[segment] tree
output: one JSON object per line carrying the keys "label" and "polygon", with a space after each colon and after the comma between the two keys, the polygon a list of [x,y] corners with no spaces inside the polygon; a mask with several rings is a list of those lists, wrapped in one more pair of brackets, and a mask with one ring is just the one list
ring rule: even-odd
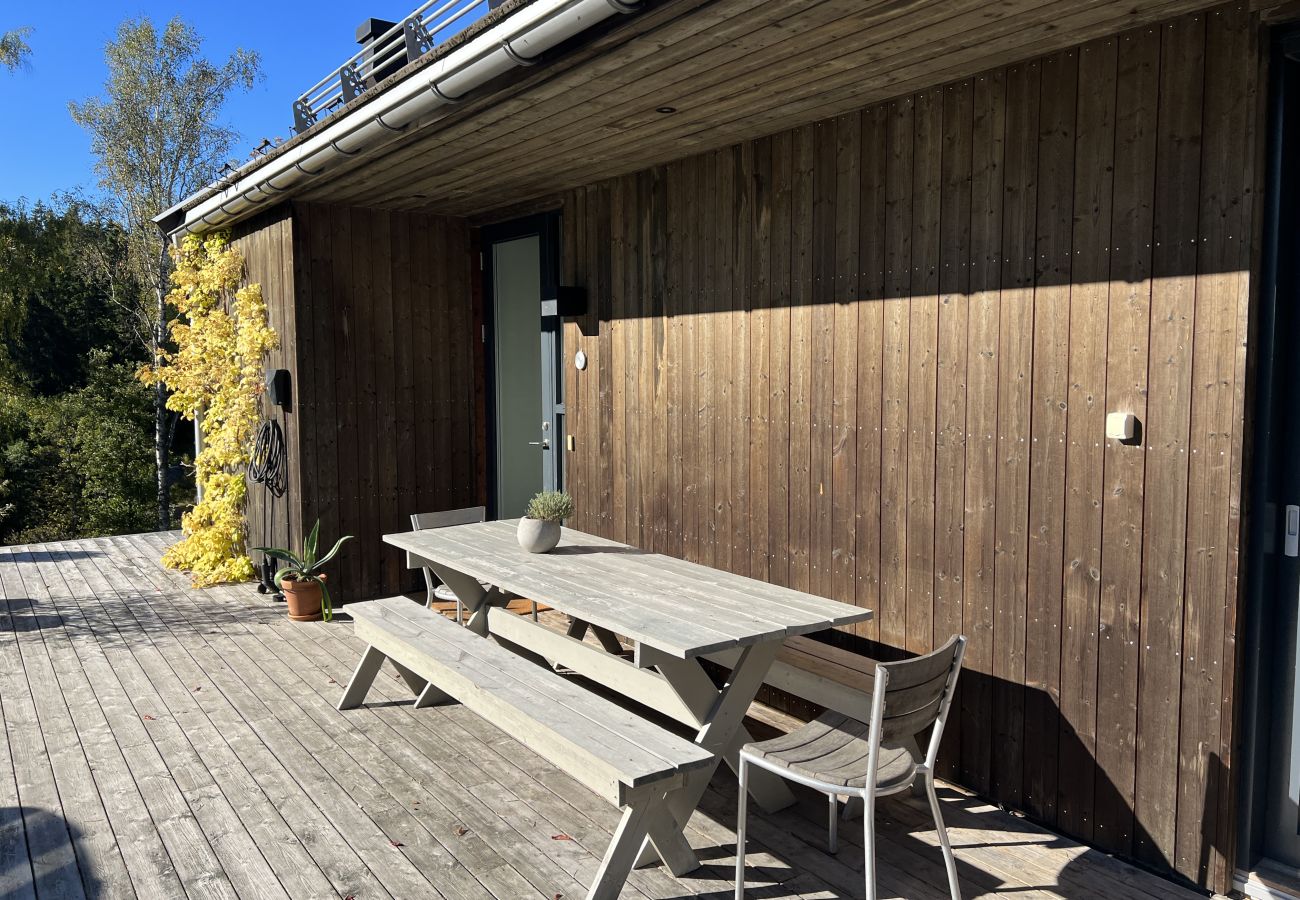
{"label": "tree", "polygon": [[31,52],[30,47],[25,40],[33,30],[29,27],[22,27],[9,31],[0,33],[0,67],[12,71],[16,70],[24,65]]}
{"label": "tree", "polygon": [[19,389],[0,390],[0,543],[32,543],[148,530],[152,519],[153,473],[148,389],[134,377],[135,365],[112,362],[111,353],[99,348],[88,353],[86,384],[76,390],[52,396],[31,395]]}
{"label": "tree", "polygon": [[[152,222],[155,217],[213,181],[238,140],[238,132],[220,122],[221,110],[233,92],[250,89],[261,78],[258,54],[238,48],[224,63],[216,64],[202,56],[202,41],[195,29],[178,17],[169,21],[160,32],[148,18],[124,21],[106,47],[107,78],[102,95],[69,105],[73,119],[90,133],[100,181],[128,232],[129,257],[143,290],[138,297],[149,359],[158,366],[167,338],[170,313],[166,299],[170,266],[166,239]],[[170,444],[176,420],[166,408],[167,388],[160,383],[153,385],[154,453],[156,476],[156,527],[170,528],[169,469]]]}
{"label": "tree", "polygon": [[127,267],[126,232],[92,204],[65,195],[53,204],[38,203],[33,207],[0,205],[0,378],[42,397],[77,389],[86,383],[91,349],[106,348],[115,362],[139,364],[147,359],[132,336],[140,325],[121,298],[138,292]]}
{"label": "tree", "polygon": [[151,394],[134,374],[147,359],[142,346],[131,338],[137,324],[126,307],[113,299],[138,293],[126,265],[126,236],[123,228],[86,201],[64,196],[49,204],[0,206],[0,544],[34,542],[147,530],[154,526]]}

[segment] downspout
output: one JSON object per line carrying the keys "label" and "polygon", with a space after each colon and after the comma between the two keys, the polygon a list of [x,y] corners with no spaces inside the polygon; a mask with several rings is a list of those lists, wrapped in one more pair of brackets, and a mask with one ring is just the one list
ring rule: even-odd
{"label": "downspout", "polygon": [[215,193],[184,213],[183,221],[173,224],[176,209],[163,214],[156,220],[174,233],[198,233],[224,225],[306,181],[326,173],[336,162],[358,154],[438,108],[458,102],[470,92],[513,68],[532,64],[542,53],[617,13],[635,12],[637,5],[620,0],[536,0],[397,85],[299,145]]}

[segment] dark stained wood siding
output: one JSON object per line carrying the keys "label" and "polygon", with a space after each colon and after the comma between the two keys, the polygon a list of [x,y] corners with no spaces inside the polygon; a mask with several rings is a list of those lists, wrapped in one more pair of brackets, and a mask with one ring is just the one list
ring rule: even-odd
{"label": "dark stained wood siding", "polygon": [[355,535],[330,572],[336,602],[364,599],[409,589],[417,584],[401,554],[381,542],[382,534],[409,530],[409,515],[481,503],[478,483],[476,391],[469,227],[464,220],[415,214],[313,204],[294,206],[293,228],[299,327],[304,338],[297,343],[298,389],[302,520],[309,527],[319,516],[323,539]]}
{"label": "dark stained wood siding", "polygon": [[[566,356],[584,349],[590,366],[566,371],[576,527],[874,608],[877,619],[836,640],[882,654],[926,651],[959,629],[972,639],[942,765],[949,777],[1080,838],[1220,891],[1229,888],[1236,555],[1256,128],[1257,26],[1246,6],[1234,3],[1073,47],[779,134],[578,189],[565,196],[565,275],[589,289],[595,311],[566,329]],[[1143,428],[1136,446],[1104,439],[1106,411],[1133,411]]]}
{"label": "dark stained wood siding", "polygon": [[[246,283],[260,284],[270,324],[279,337],[279,346],[269,354],[265,364],[267,370],[289,369],[295,392],[299,391],[297,353],[301,315],[295,312],[295,289],[294,226],[289,205],[282,205],[240,225],[232,234],[232,243],[244,257]],[[247,516],[250,546],[290,546],[301,532],[303,487],[309,488],[316,473],[306,472],[293,462],[299,457],[302,421],[297,395],[289,408],[272,407],[264,395],[261,401],[261,414],[278,422],[284,434],[287,461],[287,488],[284,497],[274,498],[261,484],[248,484]]]}
{"label": "dark stained wood siding", "polygon": [[271,322],[282,342],[265,365],[291,372],[293,403],[288,410],[273,409],[263,400],[263,414],[275,416],[285,431],[289,485],[285,497],[272,501],[262,486],[250,485],[248,511],[251,543],[299,548],[303,532],[319,518],[323,542],[347,533],[356,536],[329,570],[335,602],[364,599],[416,587],[419,575],[405,569],[403,556],[382,543],[381,534],[409,529],[410,514],[480,504],[476,371],[471,281],[470,233],[465,220],[311,204],[282,207],[241,227],[234,240],[244,254],[248,280],[261,283]]}

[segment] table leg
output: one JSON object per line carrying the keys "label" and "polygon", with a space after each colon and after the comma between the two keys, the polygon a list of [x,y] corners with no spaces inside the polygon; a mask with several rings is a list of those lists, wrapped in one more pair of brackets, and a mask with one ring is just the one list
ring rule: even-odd
{"label": "table leg", "polygon": [[583,640],[589,627],[589,623],[576,617],[570,616],[569,625],[566,632],[568,636],[577,640]]}
{"label": "table leg", "polygon": [[606,652],[620,656],[625,652],[624,648],[615,635],[607,629],[592,625],[592,630]]}
{"label": "table leg", "polygon": [[427,560],[428,565],[451,590],[461,602],[468,615],[466,627],[477,634],[486,636],[488,632],[487,609],[492,606],[505,606],[508,602],[507,596],[495,587],[485,590],[477,579],[448,567],[446,564]]}
{"label": "table leg", "polygon": [[[745,648],[723,689],[719,691],[697,660],[681,660],[664,657],[657,659],[655,665],[686,706],[696,713],[702,724],[694,742],[734,766],[739,748],[751,738],[743,726],[743,717],[766,676],[782,644],[779,640]],[[679,829],[683,829],[699,803],[716,767],[716,763],[690,772],[684,786],[668,797],[668,806]],[[765,810],[775,811],[792,805],[794,798],[788,787],[777,776],[764,772],[771,778],[750,777],[749,792]],[[638,866],[653,862],[656,855],[647,841],[638,859]]]}
{"label": "table leg", "polygon": [[599,641],[606,652],[616,655],[624,655],[625,649],[614,634],[607,629],[597,626],[593,626],[589,623],[576,617],[570,616],[570,623],[566,631],[567,635],[577,640],[583,640],[588,630],[592,631]]}

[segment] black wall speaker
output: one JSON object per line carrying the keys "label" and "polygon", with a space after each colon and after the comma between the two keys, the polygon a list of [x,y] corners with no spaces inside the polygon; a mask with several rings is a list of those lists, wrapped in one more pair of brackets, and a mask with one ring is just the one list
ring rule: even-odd
{"label": "black wall speaker", "polygon": [[288,407],[291,399],[291,393],[290,371],[283,369],[277,369],[268,373],[266,382],[269,401],[273,406]]}

